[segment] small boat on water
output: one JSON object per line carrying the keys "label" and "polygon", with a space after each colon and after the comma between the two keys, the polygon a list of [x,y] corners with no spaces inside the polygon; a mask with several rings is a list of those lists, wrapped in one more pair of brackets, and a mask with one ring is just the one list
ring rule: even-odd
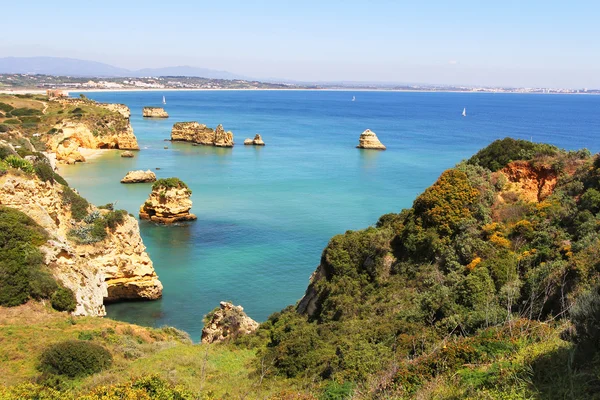
{"label": "small boat on water", "polygon": [[466,117],[466,108],[464,108],[462,114],[463,117]]}
{"label": "small boat on water", "polygon": [[356,99],[354,95],[352,98],[352,101],[355,101]]}
{"label": "small boat on water", "polygon": [[162,104],[166,104],[166,100],[164,95],[162,99]]}

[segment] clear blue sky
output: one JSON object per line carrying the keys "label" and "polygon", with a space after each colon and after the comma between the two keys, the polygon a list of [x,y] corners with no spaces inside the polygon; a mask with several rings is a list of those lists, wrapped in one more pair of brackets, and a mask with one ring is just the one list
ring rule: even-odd
{"label": "clear blue sky", "polygon": [[89,59],[131,69],[180,65],[188,65],[223,70],[259,78],[281,78],[318,81],[336,80],[564,87],[600,87],[600,1],[567,0],[475,1],[467,0],[357,1],[349,0],[259,1],[112,1],[35,1],[7,1],[2,6],[0,56],[56,56]]}

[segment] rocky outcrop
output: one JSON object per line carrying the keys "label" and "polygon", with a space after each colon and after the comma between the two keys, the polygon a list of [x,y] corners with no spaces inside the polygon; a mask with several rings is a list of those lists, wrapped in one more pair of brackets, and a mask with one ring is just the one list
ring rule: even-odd
{"label": "rocky outcrop", "polygon": [[188,221],[195,220],[198,218],[189,212],[192,206],[191,195],[191,190],[182,182],[176,178],[160,179],[153,185],[151,194],[144,204],[140,208],[139,218],[156,222],[168,224],[181,221]]}
{"label": "rocky outcrop", "polygon": [[360,135],[358,148],[365,149],[370,149],[385,150],[386,148],[379,140],[375,133],[368,129]]}
{"label": "rocky outcrop", "polygon": [[509,163],[504,169],[498,172],[507,178],[507,184],[503,191],[511,191],[517,193],[521,199],[530,202],[540,202],[553,193],[555,187],[558,181],[558,174],[551,166],[539,165],[534,166],[530,163],[526,161],[518,161]]}
{"label": "rocky outcrop", "polygon": [[203,124],[199,124],[198,122],[180,122],[173,125],[171,133],[171,141],[184,141],[212,145],[214,137],[214,130]]}
{"label": "rocky outcrop", "polygon": [[252,333],[258,328],[259,324],[255,321],[246,315],[241,306],[235,306],[231,303],[225,302],[221,302],[219,307],[207,315],[205,319],[205,325],[202,331],[201,343],[209,343],[220,342],[240,336]]}
{"label": "rocky outcrop", "polygon": [[233,147],[234,143],[233,140],[233,136],[232,132],[228,131],[226,132],[221,124],[219,124],[216,129],[215,133],[214,146],[219,147]]}
{"label": "rocky outcrop", "polygon": [[77,162],[86,162],[85,157],[81,154],[79,150],[80,146],[80,142],[77,140],[73,140],[67,137],[57,145],[54,151],[56,155],[56,159],[66,164],[73,164]]}
{"label": "rocky outcrop", "polygon": [[126,151],[122,152],[120,156],[126,158],[130,158],[134,157],[134,153],[130,151]]}
{"label": "rocky outcrop", "polygon": [[49,151],[57,154],[57,161],[65,163],[72,163],[78,161],[85,161],[79,152],[79,147],[91,149],[112,149],[139,150],[137,140],[129,123],[121,130],[108,130],[109,133],[99,134],[97,130],[91,130],[85,122],[65,121],[54,126],[54,129],[58,132],[47,138],[46,144]]}
{"label": "rocky outcrop", "polygon": [[144,107],[143,110],[143,117],[150,118],[168,118],[168,113],[161,107]]}
{"label": "rocky outcrop", "polygon": [[244,140],[244,145],[251,145],[260,146],[264,146],[265,144],[260,134],[256,134],[254,138],[255,139],[252,139],[248,138]]}
{"label": "rocky outcrop", "polygon": [[[50,234],[51,239],[41,248],[45,255],[45,263],[59,281],[74,292],[77,302],[75,315],[101,316],[105,315],[104,302],[134,299],[156,299],[162,296],[162,286],[155,272],[140,235],[137,220],[124,213],[122,223],[118,224],[114,230],[107,230],[106,238],[96,243],[81,244],[68,238],[71,231],[82,223],[73,222],[70,207],[63,203],[62,192],[69,189],[57,183],[53,184],[28,177],[6,174],[0,178],[0,205],[12,207],[23,212],[32,218]],[[90,206],[89,212],[100,216],[109,212]]]}
{"label": "rocky outcrop", "polygon": [[149,170],[145,171],[141,170],[133,171],[128,172],[124,178],[119,182],[124,183],[142,183],[155,182],[157,179],[155,173]]}
{"label": "rocky outcrop", "polygon": [[[54,125],[51,130],[54,133],[42,135],[41,139],[45,142],[48,151],[56,154],[58,162],[71,164],[80,161],[86,161],[80,154],[79,148],[96,149],[110,149],[139,150],[139,146],[130,123],[130,111],[127,106],[120,104],[106,104],[80,99],[58,99],[57,101],[66,107],[85,106],[87,111],[82,110],[77,114],[72,114],[73,110],[62,120]],[[96,108],[108,110],[107,112]]]}
{"label": "rocky outcrop", "polygon": [[232,147],[234,144],[232,132],[225,132],[222,125],[218,125],[215,130],[197,122],[182,122],[174,124],[171,133],[171,141],[185,141],[197,144],[221,147]]}

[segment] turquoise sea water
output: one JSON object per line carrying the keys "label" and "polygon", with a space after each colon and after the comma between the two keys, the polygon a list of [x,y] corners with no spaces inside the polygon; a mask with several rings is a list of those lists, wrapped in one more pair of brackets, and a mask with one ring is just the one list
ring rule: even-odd
{"label": "turquoise sea water", "polygon": [[[113,304],[106,308],[112,318],[153,326],[171,325],[189,332],[198,341],[204,315],[224,299],[243,305],[249,315],[259,321],[300,299],[329,239],[336,234],[373,225],[380,215],[410,207],[416,195],[432,184],[443,170],[453,166],[494,140],[505,136],[547,142],[572,150],[586,147],[596,153],[600,148],[600,96],[497,94],[307,91],[206,91],[198,92],[149,92],[87,93],[88,97],[99,101],[123,103],[131,107],[133,128],[142,150],[132,159],[122,158],[114,151],[81,165],[62,167],[61,174],[95,205],[113,202],[137,216],[137,211],[150,192],[150,184],[123,185],[118,182],[129,170],[152,169],[160,177],[178,176],[190,186],[197,221],[179,226],[159,226],[146,222],[140,222],[142,236],[165,289],[162,301]],[[220,123],[234,134],[236,145],[232,150],[167,142],[173,122],[198,121],[213,127]],[[360,133],[367,128],[373,130],[387,147],[387,152],[355,149]],[[168,120],[150,120],[141,118],[142,106],[159,106],[164,94],[167,99]],[[267,146],[260,148],[242,145],[244,138],[253,137],[260,132]],[[467,107],[467,118],[461,117],[462,108]]]}

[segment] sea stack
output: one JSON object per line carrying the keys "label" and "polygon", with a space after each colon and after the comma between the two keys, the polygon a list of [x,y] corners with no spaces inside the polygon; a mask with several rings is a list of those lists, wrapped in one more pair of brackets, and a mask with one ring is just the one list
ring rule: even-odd
{"label": "sea stack", "polygon": [[143,117],[150,118],[167,118],[169,117],[167,112],[161,107],[144,107],[143,110]]}
{"label": "sea stack", "polygon": [[233,140],[233,136],[232,132],[228,131],[226,132],[221,124],[219,124],[216,129],[215,134],[214,142],[214,146],[219,147],[233,147],[234,143]]}
{"label": "sea stack", "polygon": [[260,146],[264,146],[265,144],[260,134],[256,134],[254,138],[255,139],[252,139],[248,138],[244,140],[244,145],[251,145]]}
{"label": "sea stack", "polygon": [[233,135],[231,131],[226,132],[221,124],[215,130],[197,122],[180,122],[174,124],[172,129],[171,136],[171,141],[186,141],[195,144],[206,145],[220,147],[233,147],[234,143],[233,139]]}
{"label": "sea stack", "polygon": [[359,144],[356,148],[367,149],[386,150],[386,148],[379,140],[374,132],[373,133],[370,129],[366,129],[360,136],[359,140]]}
{"label": "sea stack", "polygon": [[227,302],[220,302],[220,306],[207,315],[205,321],[205,326],[202,331],[201,342],[206,343],[222,342],[228,339],[232,339],[242,335],[250,334],[258,328],[259,324],[245,314],[242,306],[235,306],[231,303]]}
{"label": "sea stack", "polygon": [[124,183],[143,183],[154,182],[157,180],[156,176],[153,172],[149,170],[145,171],[141,170],[133,171],[128,172],[124,178],[119,182]]}
{"label": "sea stack", "polygon": [[130,158],[134,157],[134,156],[133,152],[129,151],[125,151],[123,152],[122,152],[120,156],[126,158]]}
{"label": "sea stack", "polygon": [[165,224],[170,224],[175,222],[196,220],[198,218],[189,212],[192,206],[192,202],[190,199],[191,191],[186,184],[177,178],[167,178],[158,180],[153,184],[150,196],[140,208],[139,218]]}

